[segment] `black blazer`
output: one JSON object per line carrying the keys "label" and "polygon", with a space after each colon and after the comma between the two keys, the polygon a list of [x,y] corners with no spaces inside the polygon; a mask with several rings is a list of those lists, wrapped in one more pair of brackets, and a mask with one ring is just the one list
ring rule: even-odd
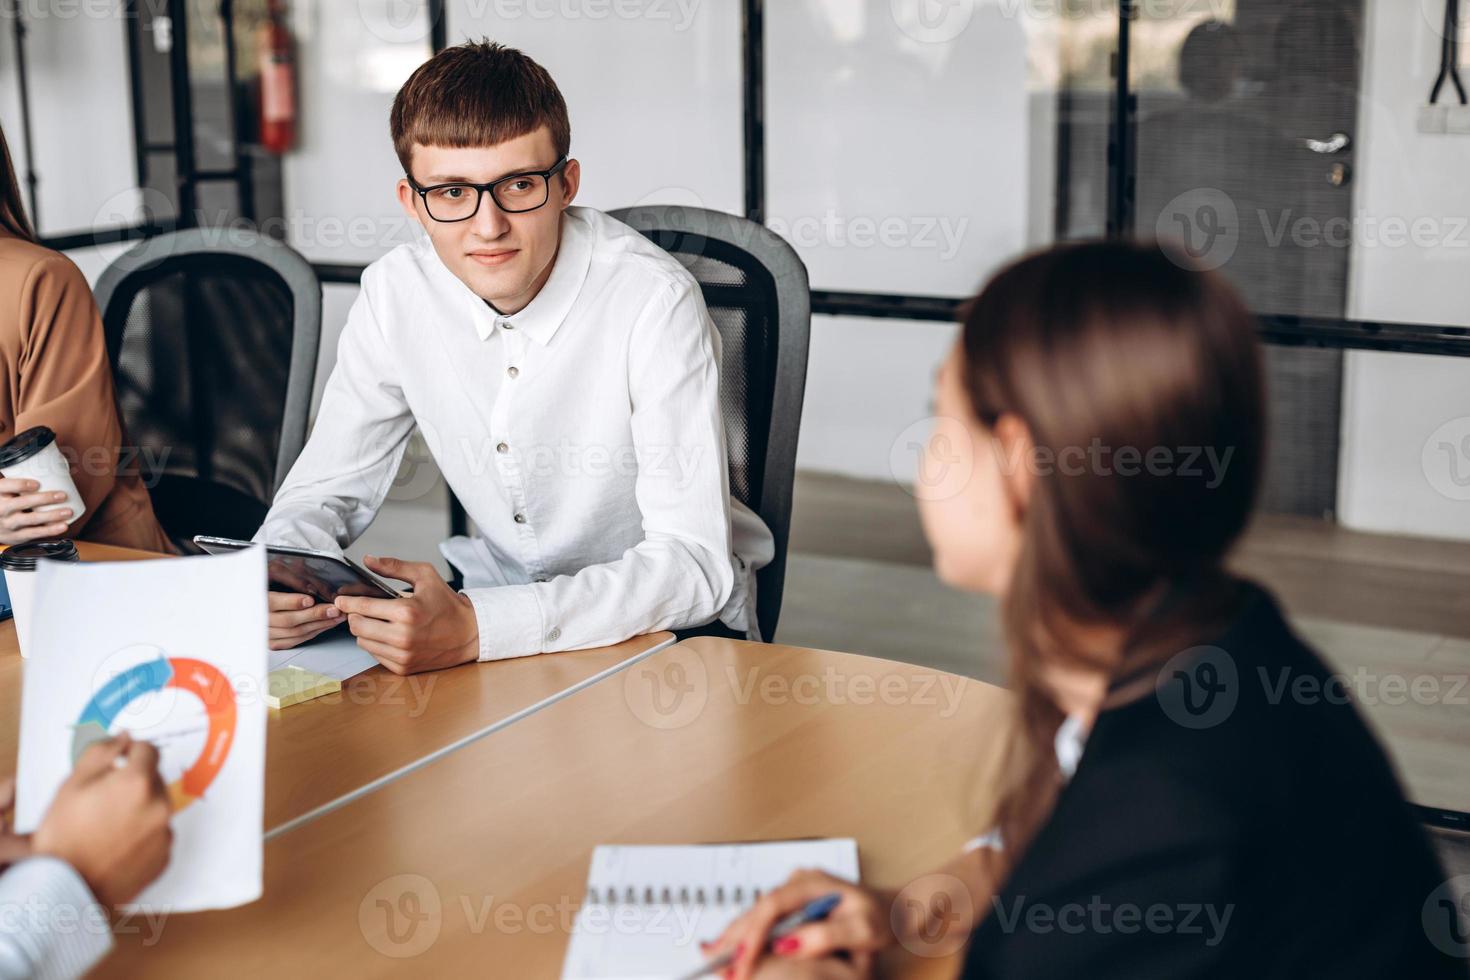
{"label": "black blazer", "polygon": [[1099,714],[1073,778],[1061,792],[1054,811],[992,903],[972,938],[964,975],[968,978],[1417,978],[1466,977],[1465,960],[1452,958],[1454,910],[1433,899],[1446,878],[1408,806],[1389,762],[1355,708],[1345,702],[1319,657],[1291,632],[1269,594],[1248,584],[1240,614],[1211,645],[1183,652],[1165,666],[1156,692]]}

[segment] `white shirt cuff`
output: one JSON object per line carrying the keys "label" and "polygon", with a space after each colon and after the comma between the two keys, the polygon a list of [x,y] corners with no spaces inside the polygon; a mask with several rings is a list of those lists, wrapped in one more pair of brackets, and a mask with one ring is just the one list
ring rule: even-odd
{"label": "white shirt cuff", "polygon": [[32,976],[41,980],[62,980],[81,976],[109,952],[112,946],[111,926],[106,911],[95,899],[81,876],[67,863],[52,857],[40,856],[19,861],[0,875],[0,966],[0,976]]}
{"label": "white shirt cuff", "polygon": [[506,659],[534,655],[553,648],[560,635],[560,630],[553,630],[550,636],[543,630],[543,618],[535,584],[524,584],[496,587],[464,589],[461,593],[469,598],[475,612],[479,634],[479,661]]}

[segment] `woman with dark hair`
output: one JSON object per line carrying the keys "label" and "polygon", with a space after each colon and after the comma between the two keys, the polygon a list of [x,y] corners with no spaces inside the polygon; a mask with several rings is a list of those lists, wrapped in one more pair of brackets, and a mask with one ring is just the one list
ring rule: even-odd
{"label": "woman with dark hair", "polygon": [[[764,897],[706,951],[740,950],[732,976],[865,976],[876,954],[895,944],[929,956],[968,943],[965,977],[1464,977],[1463,964],[1450,959],[1455,910],[1440,936],[1444,878],[1386,757],[1319,657],[1292,632],[1269,593],[1226,572],[1225,557],[1250,517],[1264,456],[1262,368],[1252,316],[1222,278],[1187,268],[1154,246],[1098,243],[1062,246],[1022,259],[999,273],[965,312],[961,337],[938,376],[938,426],[917,493],[939,576],[955,588],[999,595],[1017,710],[994,825],[944,869],[887,894],[806,871]],[[843,896],[832,916],[766,946],[771,925],[819,895]]]}
{"label": "woman with dark hair", "polygon": [[8,148],[0,132],[0,295],[6,298],[0,317],[0,444],[33,427],[49,427],[71,464],[73,480],[85,510],[81,515],[54,506],[68,495],[31,479],[0,476],[0,546],[64,536],[161,552],[174,550],[157,522],[148,492],[137,472],[119,473],[116,464],[124,439],[100,317],[85,277],[66,256],[38,245],[25,213]]}

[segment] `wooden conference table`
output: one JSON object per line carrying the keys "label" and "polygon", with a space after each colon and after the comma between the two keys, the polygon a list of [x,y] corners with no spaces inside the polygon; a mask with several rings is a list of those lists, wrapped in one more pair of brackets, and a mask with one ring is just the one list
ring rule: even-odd
{"label": "wooden conference table", "polygon": [[[948,859],[989,820],[1011,701],[1000,688],[924,668],[847,654],[701,637],[671,646],[664,633],[599,650],[468,666],[439,673],[427,698],[328,699],[272,713],[267,742],[266,807],[265,888],[261,901],[227,911],[179,915],[117,934],[117,948],[99,969],[100,976],[296,975],[472,972],[519,978],[558,977],[593,847],[602,843],[673,843],[850,836],[858,840],[863,879],[874,886],[897,886]],[[21,671],[12,626],[0,627],[0,766],[13,769]],[[897,949],[884,975],[952,976],[957,957],[922,958]],[[324,813],[315,808],[451,745],[454,749]],[[127,557],[118,550],[86,547],[87,561]],[[465,739],[498,721],[509,721],[483,738]]]}
{"label": "wooden conference table", "polygon": [[[671,633],[657,633],[604,648],[537,658],[521,658],[402,678],[379,666],[344,682],[342,692],[268,714],[265,825],[270,831],[472,735],[512,718],[674,638]],[[0,625],[0,779],[14,774],[17,758],[23,664],[12,619]],[[127,560],[160,557],[150,553],[81,542],[77,545],[83,561]]]}
{"label": "wooden conference table", "polygon": [[[951,857],[989,818],[1010,699],[993,686],[907,665],[845,654],[700,637],[668,648],[379,789],[266,843],[264,897],[248,907],[170,918],[155,937],[147,928],[123,937],[101,972],[105,976],[296,975],[481,974],[521,978],[558,977],[593,846],[602,843],[670,843],[847,836],[857,839],[865,882],[894,887]],[[907,976],[952,975],[956,958],[922,959],[897,952],[890,971]]]}

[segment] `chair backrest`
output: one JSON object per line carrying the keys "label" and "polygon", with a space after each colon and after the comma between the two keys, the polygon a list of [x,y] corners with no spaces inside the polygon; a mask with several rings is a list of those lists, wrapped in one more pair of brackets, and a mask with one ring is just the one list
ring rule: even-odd
{"label": "chair backrest", "polygon": [[778,622],[783,593],[799,427],[805,387],[810,331],[810,292],[806,268],[788,242],[758,223],[730,214],[685,206],[647,205],[610,212],[678,259],[695,276],[722,341],[720,399],[726,433],[732,494],[761,517],[775,536],[775,557],[758,575],[758,618],[763,638],[772,641]]}
{"label": "chair backrest", "polygon": [[121,256],[105,270],[95,287],[124,423],[139,455],[161,524],[176,542],[184,543],[196,533],[248,538],[260,524],[274,494],[304,445],[320,335],[321,285],[309,262],[288,246],[252,231],[192,229],[150,237]]}

